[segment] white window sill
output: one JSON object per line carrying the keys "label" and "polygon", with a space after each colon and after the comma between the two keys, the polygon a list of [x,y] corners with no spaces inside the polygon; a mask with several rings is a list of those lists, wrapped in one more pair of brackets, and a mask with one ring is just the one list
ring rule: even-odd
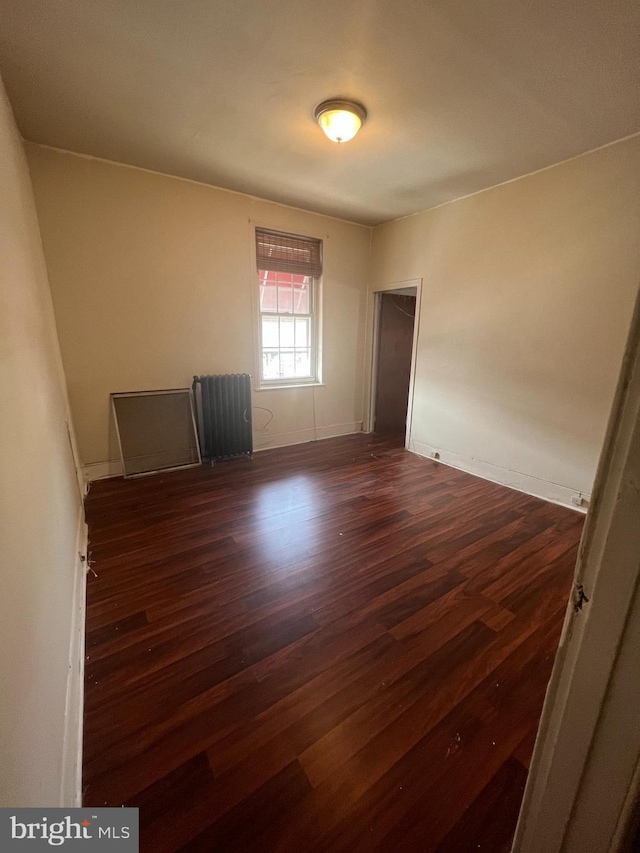
{"label": "white window sill", "polygon": [[294,388],[321,387],[325,387],[325,383],[319,382],[305,382],[303,383],[291,383],[275,384],[261,385],[254,388],[255,392],[275,390],[280,390]]}

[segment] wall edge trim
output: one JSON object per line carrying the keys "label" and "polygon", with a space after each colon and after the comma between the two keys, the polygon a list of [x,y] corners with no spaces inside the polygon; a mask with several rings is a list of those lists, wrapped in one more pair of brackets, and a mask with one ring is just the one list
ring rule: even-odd
{"label": "wall edge trim", "polygon": [[66,691],[62,769],[60,787],[60,806],[64,808],[78,807],[82,805],[82,765],[84,698],[85,630],[86,602],[86,579],[88,548],[88,529],[84,517],[84,507],[80,505],[76,541],[73,612],[70,638],[69,659]]}
{"label": "wall edge trim", "polygon": [[22,137],[23,143],[63,155],[68,155],[82,159],[92,161],[123,168],[131,169],[153,175],[193,184],[202,187],[247,198],[255,202],[270,204],[307,214],[319,216],[345,224],[367,229],[371,232],[376,225],[357,221],[279,201],[250,193],[220,186],[184,176],[178,175],[91,154],[72,150]]}
{"label": "wall edge trim", "polygon": [[[318,427],[271,434],[266,434],[266,437],[254,436],[254,453],[276,448],[362,432],[362,421],[357,421]],[[120,461],[112,460],[85,464],[82,469],[84,480],[87,486],[92,482],[113,477],[122,476],[122,467]],[[259,446],[260,441],[266,439],[270,443]]]}
{"label": "wall edge trim", "polygon": [[269,435],[269,444],[254,447],[254,452],[261,452],[265,450],[274,449],[291,445],[326,439],[355,433],[362,432],[362,421],[324,426]]}
{"label": "wall edge trim", "polygon": [[[583,514],[587,511],[586,507],[580,507],[573,504],[571,499],[579,496],[589,501],[592,495],[572,488],[528,475],[473,458],[468,458],[456,453],[410,438],[408,449],[415,454],[457,469],[489,481],[565,507]],[[439,457],[434,457],[437,452]]]}
{"label": "wall edge trim", "polygon": [[624,136],[585,150],[566,158],[505,180],[446,201],[441,202],[426,208],[385,221],[373,226],[374,229],[439,209],[439,208],[459,202],[504,186],[539,174],[622,143],[627,142],[640,136],[640,130]]}

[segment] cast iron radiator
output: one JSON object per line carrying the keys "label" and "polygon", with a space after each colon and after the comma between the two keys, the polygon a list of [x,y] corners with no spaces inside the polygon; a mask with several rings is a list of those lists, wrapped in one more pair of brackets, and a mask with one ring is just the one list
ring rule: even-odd
{"label": "cast iron radiator", "polygon": [[198,423],[198,432],[202,458],[213,461],[241,455],[252,455],[251,378],[249,374],[228,374],[224,375],[194,376],[192,387]]}

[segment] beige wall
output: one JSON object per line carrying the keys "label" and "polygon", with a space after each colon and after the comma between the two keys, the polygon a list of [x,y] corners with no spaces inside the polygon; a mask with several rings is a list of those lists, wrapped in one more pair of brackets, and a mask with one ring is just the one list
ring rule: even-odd
{"label": "beige wall", "polygon": [[640,274],[640,138],[636,137],[474,196],[376,228],[373,233],[372,276],[374,289],[399,280],[423,278],[412,438],[414,448],[423,454],[439,451],[443,460],[553,499],[568,500],[574,492],[590,493],[618,374]]}
{"label": "beige wall", "polygon": [[253,404],[271,409],[275,416],[265,431],[268,413],[254,410],[256,448],[310,439],[314,434],[314,407],[319,436],[359,429],[362,418],[362,386],[370,229],[198,184],[27,144],[28,155],[50,277],[64,363],[83,463],[94,466],[98,474],[106,473],[101,463],[117,455],[109,422],[109,392],[188,386],[195,373],[255,372],[252,288],[256,286],[251,262],[255,224],[324,239],[324,387],[255,392]]}
{"label": "beige wall", "polygon": [[[574,494],[590,492],[640,273],[640,141],[637,137],[454,203],[376,228],[373,233],[372,287],[418,278],[424,280],[411,447],[422,453],[440,452],[442,460],[544,496],[568,502]],[[202,185],[27,144],[65,366],[83,462],[98,475],[117,470],[104,464],[118,456],[107,409],[109,392],[189,385],[194,373],[254,372],[251,235],[255,224],[321,237],[325,242],[324,321],[324,387],[254,393],[254,404],[272,409],[275,417],[266,430],[267,413],[254,410],[255,442],[258,448],[308,439],[321,436],[357,429],[362,418],[363,366],[369,359],[364,333],[370,233],[366,228]]]}
{"label": "beige wall", "polygon": [[[72,805],[74,795],[65,793],[65,775],[75,756],[65,755],[65,712],[73,621],[79,572],[77,554],[80,496],[66,423],[69,417],[50,294],[26,160],[4,91],[0,85],[0,416],[0,806]],[[67,741],[66,748],[74,752],[79,744]]]}

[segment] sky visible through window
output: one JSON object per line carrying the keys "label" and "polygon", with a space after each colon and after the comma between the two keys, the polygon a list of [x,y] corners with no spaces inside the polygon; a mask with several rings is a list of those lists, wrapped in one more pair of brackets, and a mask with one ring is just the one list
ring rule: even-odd
{"label": "sky visible through window", "polygon": [[313,277],[273,271],[259,270],[261,338],[261,367],[263,380],[294,379],[313,379],[312,348],[312,295]]}

